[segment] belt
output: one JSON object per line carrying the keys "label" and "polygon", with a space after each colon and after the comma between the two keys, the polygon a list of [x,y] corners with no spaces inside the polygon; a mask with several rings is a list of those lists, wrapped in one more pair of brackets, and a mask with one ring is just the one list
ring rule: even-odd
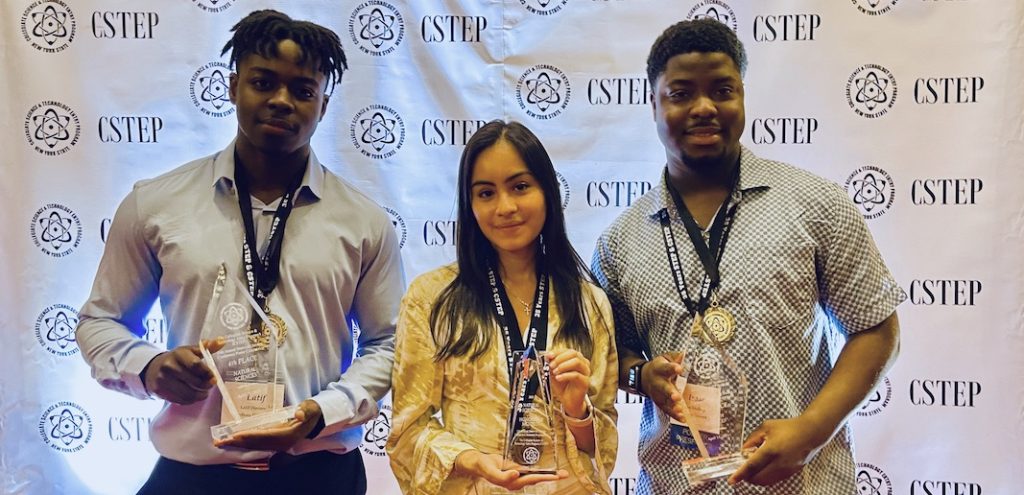
{"label": "belt", "polygon": [[339,455],[328,451],[316,451],[298,455],[294,455],[283,452],[274,453],[271,457],[265,459],[254,461],[236,463],[229,465],[234,468],[249,471],[267,471],[285,468],[289,466],[316,456],[325,455]]}

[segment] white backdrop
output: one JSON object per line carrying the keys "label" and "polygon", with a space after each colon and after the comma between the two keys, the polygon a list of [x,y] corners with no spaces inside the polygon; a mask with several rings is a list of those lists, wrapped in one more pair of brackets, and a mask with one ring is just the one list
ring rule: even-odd
{"label": "white backdrop", "polygon": [[[1022,297],[1024,110],[1024,2],[1017,0],[400,0],[331,1],[205,0],[0,0],[0,99],[4,236],[0,242],[0,493],[135,493],[157,457],[148,439],[148,421],[160,406],[105,390],[92,380],[72,337],[78,309],[87,296],[114,208],[135,182],[222,148],[235,133],[235,117],[226,96],[226,60],[218,55],[232,24],[254,8],[274,7],[332,28],[341,35],[351,66],[312,142],[321,160],[390,210],[400,235],[407,279],[453,259],[454,188],[458,157],[471,131],[492,118],[520,119],[548,146],[561,176],[572,240],[586,259],[602,229],[656,180],[663,161],[646,94],[645,58],[651,42],[669,24],[687,17],[714,15],[736,30],[748,49],[745,144],[760,154],[796,164],[844,185],[863,212],[890,267],[912,299],[901,307],[903,354],[879,391],[854,418],[860,494],[1018,494],[1024,486],[1024,337]],[[639,400],[620,393],[620,454],[612,485],[620,495],[634,492]],[[367,427],[363,450],[374,493],[398,493],[382,450],[391,421],[386,400],[378,421]],[[148,339],[163,344],[166,329],[157,309],[147,322]]]}

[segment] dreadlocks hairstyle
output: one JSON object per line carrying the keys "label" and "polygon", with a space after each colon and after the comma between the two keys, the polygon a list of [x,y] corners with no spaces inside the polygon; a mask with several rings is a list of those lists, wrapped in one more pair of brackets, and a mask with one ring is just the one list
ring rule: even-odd
{"label": "dreadlocks hairstyle", "polygon": [[229,65],[233,67],[248,54],[255,54],[267,58],[276,58],[278,54],[278,43],[289,38],[302,48],[300,63],[312,62],[319,72],[323,73],[329,82],[328,95],[332,92],[335,85],[340,82],[344,71],[348,69],[346,57],[337,34],[327,28],[308,21],[294,20],[284,13],[269,9],[253,11],[232,27],[233,36],[223,47],[221,55],[230,52]]}
{"label": "dreadlocks hairstyle", "polygon": [[669,59],[677,55],[694,52],[703,53],[724,53],[732,59],[740,73],[741,77],[745,74],[747,63],[746,53],[742,43],[731,29],[719,21],[707,18],[679,22],[666,29],[653,44],[647,62],[647,74],[650,82],[653,87],[659,76],[664,73]]}
{"label": "dreadlocks hairstyle", "polygon": [[[537,257],[545,257],[544,268],[550,277],[552,289],[559,299],[558,312],[561,325],[554,335],[554,340],[576,349],[589,358],[592,352],[593,342],[585,315],[582,285],[593,278],[590,272],[568,240],[561,203],[559,183],[550,157],[537,136],[520,123],[495,120],[481,127],[468,141],[461,157],[458,176],[456,252],[459,272],[456,278],[440,293],[431,310],[430,323],[437,348],[435,359],[439,361],[452,357],[469,355],[471,359],[480,358],[493,343],[497,319],[494,313],[487,268],[497,264],[497,253],[480,228],[472,210],[472,174],[480,153],[504,140],[516,150],[540,185],[545,199],[546,219],[541,231],[544,255],[537,247]],[[592,314],[601,315],[592,303]]]}

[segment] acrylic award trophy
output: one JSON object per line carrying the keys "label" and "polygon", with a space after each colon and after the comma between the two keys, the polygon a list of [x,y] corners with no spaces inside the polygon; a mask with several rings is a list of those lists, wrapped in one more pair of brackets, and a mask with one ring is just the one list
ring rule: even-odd
{"label": "acrylic award trophy", "polygon": [[549,371],[543,355],[530,346],[524,351],[515,351],[514,356],[514,379],[512,385],[512,406],[507,425],[504,458],[507,469],[516,469],[522,474],[556,474],[558,470],[558,461],[554,429],[551,421],[553,408],[551,400],[549,377]]}
{"label": "acrylic award trophy", "polygon": [[698,322],[701,338],[690,338],[684,356],[683,368],[684,372],[677,380],[677,385],[684,398],[683,408],[685,424],[673,420],[670,427],[671,443],[696,451],[698,456],[683,462],[684,473],[691,486],[728,477],[744,463],[749,453],[741,448],[745,438],[744,426],[748,393],[748,379],[717,339],[715,332]]}
{"label": "acrylic award trophy", "polygon": [[[224,440],[241,431],[264,429],[281,425],[294,417],[296,406],[283,407],[285,386],[277,368],[280,332],[254,300],[239,280],[229,276],[223,263],[220,267],[202,331],[201,350],[205,364],[212,370],[222,400],[221,423],[210,428],[214,440]],[[211,354],[204,343],[221,338],[225,345],[219,350]]]}

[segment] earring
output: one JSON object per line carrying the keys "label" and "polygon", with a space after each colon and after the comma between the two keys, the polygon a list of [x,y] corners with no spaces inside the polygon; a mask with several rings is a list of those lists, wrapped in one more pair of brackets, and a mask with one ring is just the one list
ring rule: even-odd
{"label": "earring", "polygon": [[542,232],[539,236],[539,242],[541,250],[542,255],[546,255],[546,246],[545,246],[543,233]]}

